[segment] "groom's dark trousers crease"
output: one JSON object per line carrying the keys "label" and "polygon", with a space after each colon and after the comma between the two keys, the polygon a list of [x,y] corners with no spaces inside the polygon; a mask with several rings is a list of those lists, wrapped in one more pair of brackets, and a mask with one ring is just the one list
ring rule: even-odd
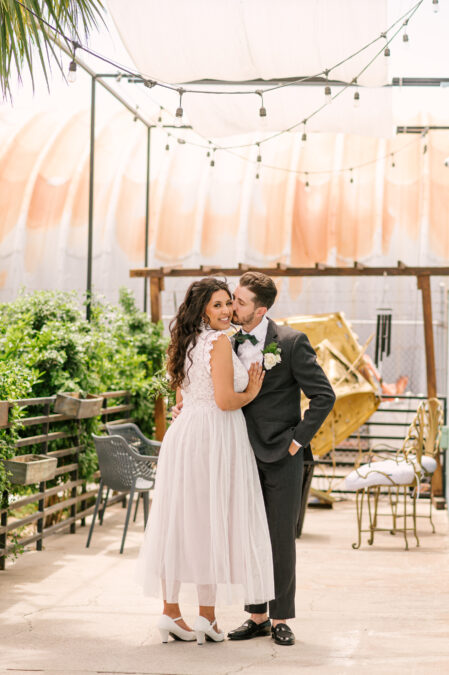
{"label": "groom's dark trousers crease", "polygon": [[[269,602],[269,616],[273,619],[286,619],[295,617],[295,597],[296,549],[295,545],[296,527],[300,510],[304,460],[304,449],[302,448],[293,456],[289,454],[276,462],[267,463],[257,458],[257,463],[267,515],[273,553],[275,592],[276,599]],[[247,612],[264,614],[267,610],[267,603],[255,605],[248,605],[244,608]]]}

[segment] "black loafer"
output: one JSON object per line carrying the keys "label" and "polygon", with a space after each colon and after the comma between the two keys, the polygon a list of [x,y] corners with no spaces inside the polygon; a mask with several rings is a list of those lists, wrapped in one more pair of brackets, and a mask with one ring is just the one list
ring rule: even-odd
{"label": "black loafer", "polygon": [[283,623],[279,623],[271,629],[272,637],[276,644],[286,646],[295,645],[295,638],[294,634],[288,625]]}
{"label": "black loafer", "polygon": [[229,632],[227,637],[231,640],[245,640],[263,636],[269,636],[270,634],[271,623],[269,619],[259,624],[248,618],[240,627]]}

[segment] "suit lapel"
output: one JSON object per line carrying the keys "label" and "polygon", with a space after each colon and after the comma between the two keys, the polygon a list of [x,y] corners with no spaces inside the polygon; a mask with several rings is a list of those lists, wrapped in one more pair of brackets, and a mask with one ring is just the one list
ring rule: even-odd
{"label": "suit lapel", "polygon": [[268,326],[264,345],[263,349],[265,349],[272,341],[277,342],[278,340],[277,326],[276,323],[269,318],[267,316],[268,320]]}

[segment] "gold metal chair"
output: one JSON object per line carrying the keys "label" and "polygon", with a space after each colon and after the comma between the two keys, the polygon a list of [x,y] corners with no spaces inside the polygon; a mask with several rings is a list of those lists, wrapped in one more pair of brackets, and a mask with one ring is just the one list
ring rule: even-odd
{"label": "gold metal chair", "polygon": [[[419,406],[402,445],[395,457],[363,465],[353,471],[346,479],[347,488],[356,490],[356,503],[358,534],[358,541],[352,544],[353,548],[359,549],[363,532],[369,532],[368,544],[373,545],[375,532],[388,531],[392,534],[403,533],[406,551],[408,547],[407,532],[413,532],[418,547],[419,541],[417,530],[417,518],[429,518],[434,532],[435,530],[432,519],[432,502],[430,498],[430,511],[429,516],[416,515],[416,505],[422,478],[430,476],[435,471],[437,463],[435,458],[439,451],[439,441],[443,419],[442,407],[438,399],[434,398],[422,402]],[[391,510],[392,523],[391,527],[378,527],[379,514],[378,510],[379,496],[386,487]],[[368,509],[368,528],[363,529],[363,511],[365,495]],[[409,507],[410,499],[412,504],[411,513]],[[411,518],[411,526],[407,525]],[[402,525],[397,524],[402,520]]]}

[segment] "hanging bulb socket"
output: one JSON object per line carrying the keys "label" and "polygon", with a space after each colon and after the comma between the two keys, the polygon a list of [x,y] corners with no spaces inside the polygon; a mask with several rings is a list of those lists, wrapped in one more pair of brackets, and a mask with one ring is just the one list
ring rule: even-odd
{"label": "hanging bulb socket", "polygon": [[432,0],[432,5],[434,13],[437,13],[439,10],[439,0]]}
{"label": "hanging bulb socket", "polygon": [[404,31],[402,38],[402,42],[403,40],[404,45],[408,45],[409,43],[409,36],[406,31],[405,33]]}
{"label": "hanging bulb socket", "polygon": [[69,69],[68,76],[67,78],[69,83],[73,83],[76,81],[77,73],[77,64],[75,60],[72,60],[69,65]]}
{"label": "hanging bulb socket", "polygon": [[306,120],[304,120],[303,123],[303,132],[301,137],[301,141],[304,142],[308,141],[307,140],[306,125]]}
{"label": "hanging bulb socket", "polygon": [[175,116],[179,122],[181,120],[183,116],[182,97],[185,92],[186,91],[182,88],[178,88],[179,98],[179,104],[176,110]]}
{"label": "hanging bulb socket", "polygon": [[168,142],[165,146],[165,150],[168,151],[170,150],[170,146]]}
{"label": "hanging bulb socket", "polygon": [[355,108],[358,108],[360,104],[360,94],[357,90],[354,94],[353,100],[353,104]]}
{"label": "hanging bulb socket", "polygon": [[325,88],[324,92],[326,101],[328,103],[330,103],[332,99],[332,95],[331,88],[328,84]]}
{"label": "hanging bulb socket", "polygon": [[257,94],[260,96],[261,101],[261,105],[259,109],[259,116],[263,118],[264,118],[267,116],[267,112],[265,106],[264,108],[263,93],[261,90],[257,90],[256,93]]}
{"label": "hanging bulb socket", "polygon": [[389,46],[387,46],[386,48],[385,46],[384,52],[384,56],[386,57],[390,57],[391,53]]}
{"label": "hanging bulb socket", "polygon": [[350,184],[353,184],[354,183],[353,170],[351,167],[350,172]]}
{"label": "hanging bulb socket", "polygon": [[306,173],[305,176],[306,180],[305,181],[305,190],[308,194],[310,192],[311,188],[310,189],[310,184],[308,178],[308,173]]}

